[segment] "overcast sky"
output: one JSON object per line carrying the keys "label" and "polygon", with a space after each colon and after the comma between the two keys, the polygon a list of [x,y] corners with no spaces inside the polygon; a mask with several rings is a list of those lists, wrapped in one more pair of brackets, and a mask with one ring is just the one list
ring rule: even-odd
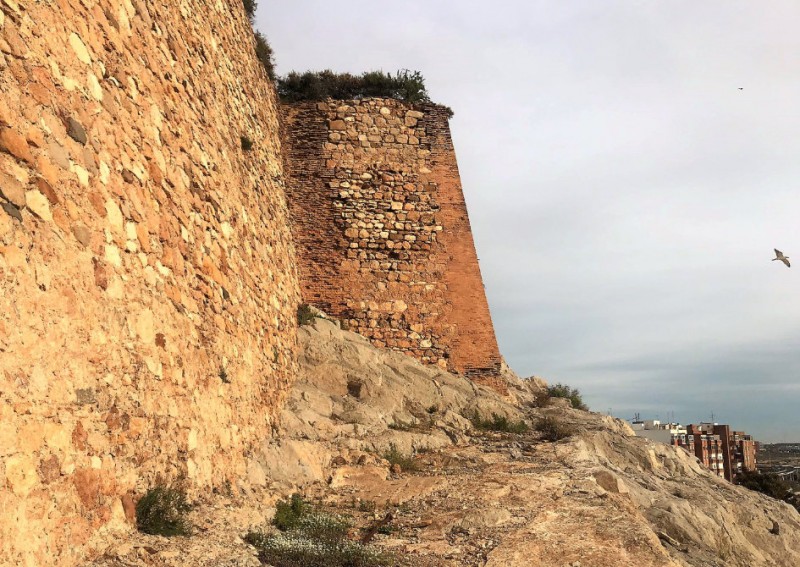
{"label": "overcast sky", "polygon": [[[275,49],[279,72],[329,69],[344,71],[415,69],[423,72],[432,98],[455,109],[451,125],[481,267],[501,351],[520,376],[537,375],[578,387],[592,408],[621,417],[666,418],[672,413],[683,423],[714,419],[748,431],[765,441],[800,441],[800,70],[800,3],[795,0],[748,1],[728,0],[549,0],[479,1],[408,0],[401,2],[296,0],[292,2],[260,0],[256,21]],[[771,261],[774,246],[797,259],[796,269]]]}

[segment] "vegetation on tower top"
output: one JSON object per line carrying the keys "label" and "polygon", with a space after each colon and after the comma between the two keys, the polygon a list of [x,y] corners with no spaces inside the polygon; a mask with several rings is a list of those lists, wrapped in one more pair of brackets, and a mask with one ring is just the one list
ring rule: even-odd
{"label": "vegetation on tower top", "polygon": [[[425,85],[425,79],[420,72],[405,69],[392,73],[380,71],[371,71],[356,75],[349,73],[336,73],[330,70],[299,73],[294,71],[283,77],[278,78],[277,83],[278,94],[283,101],[290,102],[324,100],[328,98],[336,100],[345,100],[367,98],[392,98],[412,104],[432,103]],[[451,117],[453,112],[448,109]]]}

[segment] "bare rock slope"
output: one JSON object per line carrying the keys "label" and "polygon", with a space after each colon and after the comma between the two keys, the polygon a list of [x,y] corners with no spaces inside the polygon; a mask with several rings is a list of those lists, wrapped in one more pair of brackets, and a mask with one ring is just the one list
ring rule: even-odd
{"label": "bare rock slope", "polygon": [[[207,537],[179,541],[139,536],[119,554],[112,549],[103,560],[104,565],[146,564],[130,558],[148,556],[148,564],[180,565],[189,558],[197,565],[252,565],[256,559],[239,537],[259,522],[266,524],[273,501],[297,491],[331,511],[352,516],[357,526],[367,527],[391,513],[390,526],[373,543],[393,551],[401,565],[430,566],[436,565],[593,567],[656,566],[797,567],[800,563],[800,514],[787,505],[720,480],[682,450],[635,437],[624,421],[560,406],[536,408],[532,403],[542,382],[521,380],[508,372],[509,395],[504,397],[464,379],[423,365],[400,354],[374,349],[360,336],[342,331],[328,321],[321,320],[301,330],[301,373],[282,416],[282,430],[265,443],[248,475],[262,489],[238,499],[197,508]],[[533,427],[521,433],[476,430],[470,420],[477,413],[487,419],[494,414],[512,424],[522,419]],[[547,441],[537,427],[546,416],[575,431],[572,436],[555,442]],[[402,464],[392,465],[383,457],[403,455]],[[770,532],[776,522],[779,534]]]}
{"label": "bare rock slope", "polygon": [[[442,565],[589,565],[800,566],[800,515],[789,506],[720,480],[684,451],[638,438],[619,420],[562,407],[535,409],[530,404],[540,383],[528,384],[509,374],[511,397],[502,397],[465,379],[423,366],[400,354],[375,349],[359,336],[339,330],[329,322],[318,320],[314,327],[301,330],[301,373],[283,415],[284,433],[265,447],[262,461],[269,477],[307,488],[317,483],[316,493],[334,505],[354,499],[376,502],[378,508],[399,506],[396,531],[381,542],[403,554],[415,554]],[[523,434],[475,432],[467,418],[476,411],[486,418],[494,413],[513,420],[524,419],[533,426],[547,414],[574,428],[577,434],[556,443],[544,441],[535,429]],[[375,457],[393,446],[402,454],[416,453],[418,472],[393,474]],[[778,536],[770,532],[774,521],[782,527]]]}

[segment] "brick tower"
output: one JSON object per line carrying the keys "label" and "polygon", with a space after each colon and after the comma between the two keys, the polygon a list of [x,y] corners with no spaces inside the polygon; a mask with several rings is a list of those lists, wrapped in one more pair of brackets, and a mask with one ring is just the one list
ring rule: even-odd
{"label": "brick tower", "polygon": [[365,99],[346,101],[305,102],[282,105],[283,143],[288,198],[298,256],[303,300],[342,320],[348,328],[367,337],[377,346],[399,350],[428,363],[471,376],[491,376],[499,370],[500,357],[480,273],[448,122],[448,109],[435,105],[412,106],[392,99]]}

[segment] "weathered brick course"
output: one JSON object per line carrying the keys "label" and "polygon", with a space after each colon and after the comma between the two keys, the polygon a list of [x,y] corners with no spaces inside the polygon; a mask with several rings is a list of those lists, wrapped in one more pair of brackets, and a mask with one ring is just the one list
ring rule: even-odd
{"label": "weathered brick course", "polygon": [[390,99],[349,100],[282,104],[284,157],[293,232],[298,247],[300,280],[304,300],[340,318],[349,329],[369,337],[375,345],[405,352],[424,362],[474,376],[490,376],[498,371],[500,358],[480,274],[445,109],[435,105],[415,107]]}

